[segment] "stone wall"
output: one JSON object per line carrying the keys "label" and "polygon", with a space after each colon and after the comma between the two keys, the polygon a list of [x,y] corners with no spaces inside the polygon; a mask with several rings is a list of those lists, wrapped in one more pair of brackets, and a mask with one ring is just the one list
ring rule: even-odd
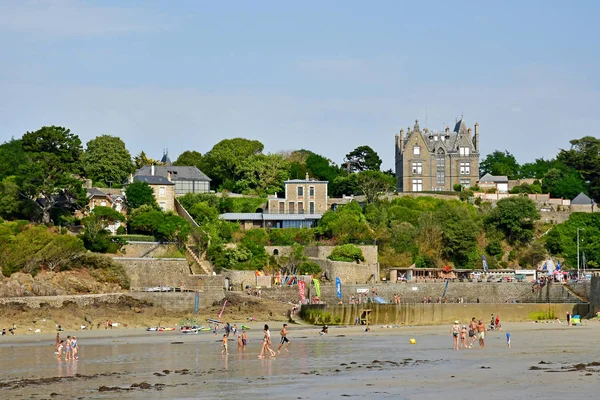
{"label": "stone wall", "polygon": [[[125,302],[126,298],[129,297],[150,303],[154,306],[161,307],[168,310],[181,311],[193,311],[195,303],[195,293],[190,292],[184,293],[159,293],[141,292],[137,293],[132,292],[128,293],[101,294],[91,295],[40,296],[32,297],[0,298],[0,307],[15,306],[26,308],[35,309],[45,307],[61,308],[68,303],[74,303],[79,307],[83,308],[88,307],[100,307],[107,304],[116,304],[120,302]],[[207,291],[199,293],[199,307],[205,307],[210,306],[216,301],[220,301],[224,296],[222,291]]]}
{"label": "stone wall", "polygon": [[474,317],[482,320],[487,324],[491,314],[499,316],[502,322],[509,322],[524,321],[541,318],[546,319],[562,318],[568,312],[581,315],[588,315],[589,304],[564,304],[416,304],[382,305],[377,304],[363,305],[308,305],[302,306],[300,315],[309,322],[317,324],[335,324],[352,325],[357,316],[361,317],[364,310],[370,310],[368,321],[374,325],[384,324],[427,325],[450,324],[457,319],[462,324],[466,324]]}
{"label": "stone wall", "polygon": [[[449,303],[455,303],[457,298],[463,298],[464,303],[476,303],[478,298],[481,303],[491,303],[495,304],[510,303],[571,303],[578,302],[577,298],[571,294],[569,290],[561,285],[550,285],[532,293],[531,284],[515,282],[491,283],[465,282],[454,282],[449,284],[446,294]],[[392,302],[394,294],[398,294],[402,303],[423,303],[423,297],[432,297],[433,302],[443,295],[445,283],[416,283],[378,284],[374,285],[368,284],[348,284],[342,279],[342,294],[344,303],[349,303],[349,296],[353,296],[358,299],[357,289],[368,289],[371,296],[371,289],[375,287],[378,295],[386,301]],[[275,300],[298,303],[299,298],[298,287],[282,288],[263,289],[263,297],[271,298]],[[339,301],[336,294],[335,285],[322,281],[320,300],[326,303],[335,304]],[[314,285],[306,285],[306,291],[307,297],[315,296]],[[600,292],[597,299],[600,306]]]}
{"label": "stone wall", "polygon": [[[306,246],[304,249],[304,253],[307,257],[311,258],[326,259],[331,253],[336,246]],[[378,263],[378,247],[374,245],[358,245],[357,247],[361,249],[365,258],[365,263],[370,264],[374,264]],[[270,255],[288,256],[290,254],[292,247],[290,246],[265,246],[265,250],[269,256]]]}
{"label": "stone wall", "polygon": [[224,270],[221,274],[221,278],[223,281],[223,287],[225,287],[225,279],[229,279],[229,281],[233,286],[233,290],[243,290],[246,285],[253,287],[256,285],[256,280],[255,271]]}
{"label": "stone wall", "polygon": [[378,281],[379,276],[378,275],[379,269],[377,264],[354,263],[348,262],[333,261],[326,259],[309,258],[309,260],[317,263],[321,267],[323,279],[327,280],[331,283],[335,284],[335,278],[339,277],[342,282],[346,282],[365,283],[369,281]]}
{"label": "stone wall", "polygon": [[134,289],[161,286],[179,287],[183,284],[189,288],[197,287],[197,281],[190,273],[189,265],[185,259],[163,259],[141,258],[115,258],[114,260],[118,262],[124,266],[125,270],[131,281],[131,288]]}
{"label": "stone wall", "polygon": [[600,312],[600,276],[593,276],[591,280],[590,291],[590,314],[593,316],[597,315],[598,312]]}

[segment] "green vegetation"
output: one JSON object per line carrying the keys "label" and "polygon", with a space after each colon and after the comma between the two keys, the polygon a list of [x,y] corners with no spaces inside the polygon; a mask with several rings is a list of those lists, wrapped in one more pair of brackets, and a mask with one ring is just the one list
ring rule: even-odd
{"label": "green vegetation", "polygon": [[356,262],[364,261],[365,260],[361,249],[351,244],[345,244],[334,248],[328,258],[333,261]]}
{"label": "green vegetation", "polygon": [[550,310],[546,312],[530,312],[528,318],[531,320],[537,321],[548,320],[555,320],[556,318],[555,312],[554,310]]}
{"label": "green vegetation", "polygon": [[94,184],[103,187],[109,186],[114,187],[120,187],[127,179],[129,174],[134,172],[134,166],[131,156],[124,143],[120,138],[107,135],[102,135],[91,140],[87,143],[85,152],[82,155],[81,159],[86,177],[92,180]]}
{"label": "green vegetation", "polygon": [[158,209],[158,205],[156,202],[153,189],[145,182],[141,182],[137,181],[127,185],[125,193],[126,197],[127,208],[130,210],[133,210],[145,205]]}

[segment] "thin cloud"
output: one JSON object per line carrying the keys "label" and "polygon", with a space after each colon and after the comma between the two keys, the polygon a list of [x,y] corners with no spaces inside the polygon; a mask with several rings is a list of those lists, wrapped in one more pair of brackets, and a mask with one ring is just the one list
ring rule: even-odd
{"label": "thin cloud", "polygon": [[173,21],[165,16],[149,12],[145,9],[117,7],[101,7],[74,0],[9,0],[0,2],[0,32],[12,32],[38,35],[46,38],[80,36],[92,36],[115,35],[134,32],[152,32],[168,29],[173,26]]}

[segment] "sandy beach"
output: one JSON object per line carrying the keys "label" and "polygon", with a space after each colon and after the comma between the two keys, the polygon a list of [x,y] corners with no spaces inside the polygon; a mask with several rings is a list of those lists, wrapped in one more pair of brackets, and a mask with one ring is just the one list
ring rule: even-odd
{"label": "sandy beach", "polygon": [[[5,336],[0,339],[0,356],[5,360],[0,385],[0,398],[65,399],[163,399],[231,398],[316,399],[355,397],[416,399],[453,397],[463,399],[548,398],[596,398],[600,383],[600,322],[588,321],[578,328],[556,323],[506,323],[504,332],[488,332],[485,348],[453,351],[449,326],[399,328],[374,326],[368,334],[360,327],[330,327],[329,334],[320,336],[318,327],[291,324],[289,337],[292,342],[289,353],[283,352],[274,359],[258,359],[262,323],[252,323],[246,353],[238,352],[235,342],[230,342],[230,356],[222,356],[220,342],[222,331],[218,336],[205,332],[195,335],[184,335],[178,332],[148,332],[138,329],[120,329],[61,333],[78,335],[81,347],[80,360],[72,362],[57,361],[53,355],[54,336],[50,334],[19,336]],[[281,321],[270,324],[276,347]],[[508,330],[512,335],[512,349],[507,349],[505,335]],[[416,345],[409,344],[410,338],[416,338]]]}

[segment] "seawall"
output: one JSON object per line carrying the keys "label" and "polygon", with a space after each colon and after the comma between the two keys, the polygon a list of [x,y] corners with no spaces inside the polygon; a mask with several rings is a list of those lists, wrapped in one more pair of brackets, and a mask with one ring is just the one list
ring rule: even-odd
{"label": "seawall", "polygon": [[368,318],[369,324],[431,325],[450,324],[455,320],[459,320],[461,324],[469,322],[472,317],[483,320],[487,324],[492,314],[500,316],[501,321],[510,322],[515,322],[539,319],[550,319],[559,318],[564,321],[567,312],[584,316],[588,314],[589,304],[572,304],[564,303],[562,304],[402,304],[398,305],[390,304],[334,305],[302,305],[300,315],[305,321],[315,324],[332,324],[351,325],[355,323],[355,318],[363,316],[364,310],[370,310]]}

